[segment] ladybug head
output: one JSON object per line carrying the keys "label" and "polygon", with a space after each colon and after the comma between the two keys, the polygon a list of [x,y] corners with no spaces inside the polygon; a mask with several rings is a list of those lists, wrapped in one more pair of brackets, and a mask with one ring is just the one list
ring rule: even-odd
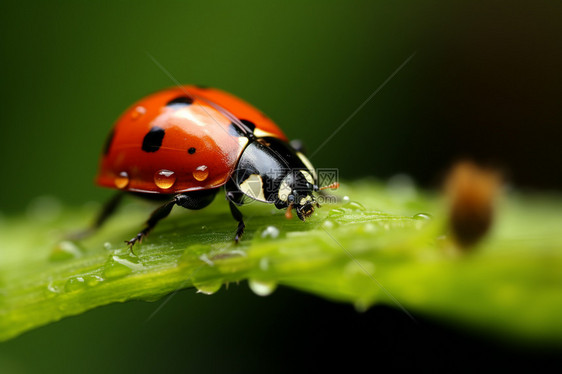
{"label": "ladybug head", "polygon": [[294,208],[299,218],[304,221],[308,217],[312,215],[315,207],[319,207],[319,204],[314,200],[313,192],[317,190],[312,177],[307,170],[290,170],[281,181],[278,192],[278,200],[275,205],[279,208],[287,208],[287,217],[291,216],[290,210]]}
{"label": "ladybug head", "polygon": [[294,208],[298,217],[303,221],[313,214],[315,208],[320,207],[314,197],[313,193],[321,189],[316,185],[315,172],[312,166],[306,157],[291,147],[288,143],[272,137],[266,137],[250,142],[241,155],[236,169],[231,176],[232,183],[235,187],[230,192],[231,197],[238,195],[237,202],[243,202],[247,196],[253,200],[276,204],[276,208],[288,210],[286,215],[289,219]]}

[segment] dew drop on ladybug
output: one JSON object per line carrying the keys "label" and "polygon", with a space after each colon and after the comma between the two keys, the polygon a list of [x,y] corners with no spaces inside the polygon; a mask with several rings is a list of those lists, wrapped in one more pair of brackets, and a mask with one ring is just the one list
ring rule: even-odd
{"label": "dew drop on ladybug", "polygon": [[169,170],[163,169],[162,169],[155,173],[154,177],[154,181],[157,187],[164,190],[171,188],[174,184],[176,180],[176,176],[174,172]]}
{"label": "dew drop on ladybug", "polygon": [[197,167],[195,171],[193,171],[193,177],[198,181],[203,181],[208,178],[209,173],[208,168],[206,165],[202,165],[198,167]]}
{"label": "dew drop on ladybug", "polygon": [[144,114],[146,113],[146,108],[142,106],[137,106],[133,111],[131,114],[131,118],[134,120],[138,119],[140,117]]}
{"label": "dew drop on ladybug", "polygon": [[116,187],[119,189],[124,189],[129,185],[130,179],[128,173],[124,171],[121,171],[117,177],[116,177],[114,182]]}

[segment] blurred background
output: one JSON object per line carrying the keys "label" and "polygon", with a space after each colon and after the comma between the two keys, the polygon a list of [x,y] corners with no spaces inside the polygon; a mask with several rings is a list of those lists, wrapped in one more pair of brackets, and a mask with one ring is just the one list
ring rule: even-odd
{"label": "blurred background", "polygon": [[[33,1],[0,4],[0,122],[1,156],[0,213],[6,216],[23,212],[32,198],[49,194],[71,207],[106,199],[111,193],[92,184],[102,144],[116,117],[137,99],[175,83],[147,56],[151,55],[180,82],[214,86],[236,94],[262,109],[283,128],[290,138],[302,138],[311,154],[412,55],[416,54],[312,159],[316,167],[338,167],[342,178],[350,180],[369,175],[384,179],[399,173],[409,174],[422,187],[434,187],[445,170],[456,160],[467,156],[505,170],[512,184],[524,189],[558,190],[562,189],[562,148],[562,5],[558,2],[398,2],[364,1],[260,2],[128,1],[110,2]],[[149,323],[143,322],[159,304],[133,303],[109,306],[35,330],[0,346],[0,366],[15,372],[31,372],[45,367],[57,372],[169,368],[237,372],[267,366],[268,371],[287,371],[297,364],[291,358],[305,360],[305,368],[316,368],[342,360],[351,368],[373,360],[395,360],[395,366],[438,360],[440,365],[516,358],[518,364],[555,357],[554,353],[506,346],[419,318],[423,323],[415,325],[399,311],[379,306],[359,315],[351,306],[334,304],[284,288],[262,300],[241,285],[209,297],[195,294],[193,290],[181,292]],[[359,343],[364,334],[371,345]]]}

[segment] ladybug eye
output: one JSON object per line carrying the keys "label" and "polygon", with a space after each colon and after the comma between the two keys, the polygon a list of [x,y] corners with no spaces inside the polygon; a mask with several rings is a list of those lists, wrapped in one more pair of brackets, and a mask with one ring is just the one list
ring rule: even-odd
{"label": "ladybug eye", "polygon": [[167,106],[183,106],[190,105],[192,104],[194,100],[190,97],[186,96],[181,96],[179,97],[178,97],[169,101],[166,105]]}

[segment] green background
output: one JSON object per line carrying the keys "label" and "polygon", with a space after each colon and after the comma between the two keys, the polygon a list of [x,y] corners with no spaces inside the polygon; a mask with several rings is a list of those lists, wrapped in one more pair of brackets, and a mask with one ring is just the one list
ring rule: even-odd
{"label": "green background", "polygon": [[[312,160],[316,167],[338,167],[344,180],[369,175],[384,178],[407,172],[424,186],[432,186],[453,161],[465,155],[501,167],[516,185],[560,189],[562,180],[559,170],[562,106],[560,6],[554,2],[494,2],[490,4],[466,2],[292,1],[286,2],[234,1],[84,2],[36,2],[0,4],[0,156],[1,162],[0,213],[9,215],[24,212],[36,196],[49,195],[71,206],[105,199],[110,193],[92,184],[102,144],[115,119],[131,103],[149,93],[174,84],[147,56],[152,55],[180,82],[220,87],[249,101],[273,118],[291,138],[301,138],[313,153],[410,55],[416,55]],[[301,306],[329,316],[343,312],[359,333],[364,329],[389,338],[392,345],[401,341],[408,322],[380,308],[360,316],[347,307],[322,302],[285,290],[260,300],[242,286],[207,298],[189,291],[180,293],[148,324],[142,323],[158,304],[131,303],[104,308],[31,332],[0,347],[0,365],[22,373],[49,366],[53,371],[79,369],[157,368],[159,364],[177,368],[256,368],[257,363],[283,360],[282,349],[298,340],[299,333],[289,326],[314,326],[306,332],[330,342],[322,326],[330,322],[300,313]],[[341,331],[347,320],[335,320]],[[262,358],[258,350],[271,344]],[[274,324],[288,315],[289,323]]]}

